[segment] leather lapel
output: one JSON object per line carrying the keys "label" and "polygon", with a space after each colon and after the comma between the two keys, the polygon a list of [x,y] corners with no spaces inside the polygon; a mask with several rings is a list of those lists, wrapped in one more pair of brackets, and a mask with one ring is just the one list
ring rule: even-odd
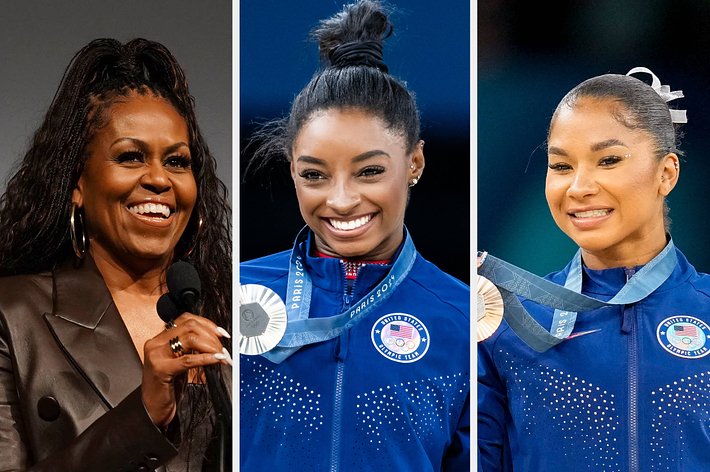
{"label": "leather lapel", "polygon": [[52,314],[46,313],[44,317],[59,345],[70,360],[109,407],[114,407],[119,403],[141,383],[142,375],[142,365],[138,354],[103,279],[92,258],[87,254],[81,267],[75,269],[71,263],[62,266],[53,272],[54,282],[54,310]]}

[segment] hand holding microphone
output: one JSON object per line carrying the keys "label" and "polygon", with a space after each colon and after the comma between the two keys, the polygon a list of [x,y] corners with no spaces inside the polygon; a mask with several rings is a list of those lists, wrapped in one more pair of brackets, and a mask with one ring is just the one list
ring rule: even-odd
{"label": "hand holding microphone", "polygon": [[[192,368],[205,367],[216,364],[232,365],[231,356],[221,343],[220,338],[229,336],[228,332],[208,319],[192,314],[200,295],[200,280],[195,270],[190,264],[179,262],[172,265],[168,270],[167,281],[170,294],[164,294],[158,302],[157,308],[159,314],[166,323],[167,329],[145,343],[142,391],[143,402],[154,423],[161,427],[167,426],[175,416],[178,399],[175,384],[177,378]],[[213,400],[218,386],[212,386],[209,369],[205,370]]]}
{"label": "hand holding microphone", "polygon": [[[231,425],[232,421],[231,410],[231,402],[219,380],[218,373],[216,369],[210,365],[205,365],[204,370],[209,392],[216,415],[217,422],[216,426],[218,442],[218,455],[217,462],[220,472],[231,469]],[[180,307],[193,312],[201,293],[199,276],[193,266],[185,262],[176,262],[167,271],[167,283],[169,296],[179,310],[173,311],[172,306],[165,302],[169,311],[166,315],[180,312]],[[177,336],[171,340],[171,348],[176,355],[181,356],[184,348]],[[223,348],[224,361],[232,364],[231,357],[227,349]],[[165,326],[168,332],[179,328],[177,323],[172,323]],[[219,334],[230,336],[225,330],[213,324]],[[220,359],[220,353],[215,353],[213,357]],[[177,319],[179,321],[187,315],[182,315]]]}

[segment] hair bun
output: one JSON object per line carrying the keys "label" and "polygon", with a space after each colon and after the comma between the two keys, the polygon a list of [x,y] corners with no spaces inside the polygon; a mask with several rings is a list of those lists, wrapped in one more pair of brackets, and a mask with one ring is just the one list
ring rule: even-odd
{"label": "hair bun", "polygon": [[[645,67],[635,67],[629,71],[626,75],[631,77],[635,74],[640,73],[644,73],[649,74],[652,78],[652,82],[651,86],[656,93],[662,98],[665,103],[684,97],[682,90],[672,91],[671,90],[669,85],[662,85],[660,79],[649,69]],[[681,110],[673,109],[669,107],[672,123],[677,124],[682,124],[687,123],[687,118],[686,114],[687,110]]]}
{"label": "hair bun", "polygon": [[331,66],[336,67],[342,67],[358,65],[363,65],[371,67],[376,67],[388,74],[388,68],[383,61],[383,47],[381,42],[371,41],[365,41],[363,42],[351,42],[342,44],[333,49],[330,58]]}
{"label": "hair bun", "polygon": [[360,65],[377,68],[387,73],[388,69],[383,60],[383,40],[392,33],[392,26],[382,3],[371,0],[361,0],[355,3],[344,6],[343,11],[326,20],[322,20],[312,32],[311,37],[318,41],[321,61],[328,66],[339,68]]}

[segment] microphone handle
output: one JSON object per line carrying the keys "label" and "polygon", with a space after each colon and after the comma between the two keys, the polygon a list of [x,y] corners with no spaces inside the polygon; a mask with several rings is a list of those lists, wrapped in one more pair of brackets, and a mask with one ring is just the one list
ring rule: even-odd
{"label": "microphone handle", "polygon": [[224,390],[219,383],[216,370],[217,366],[211,365],[204,368],[208,389],[215,412],[216,410],[219,447],[219,455],[218,459],[220,466],[220,471],[231,470],[231,448],[232,440],[230,427],[232,423],[231,408],[228,398]]}
{"label": "microphone handle", "polygon": [[[232,420],[231,411],[231,405],[228,397],[225,391],[220,384],[217,373],[218,365],[210,365],[203,368],[207,382],[208,391],[214,408],[216,412],[219,446],[219,456],[220,472],[228,469],[231,464],[231,444],[232,446],[231,429]],[[182,301],[184,305],[191,313],[195,313],[195,307],[197,300],[196,295],[191,291],[187,291],[182,294]]]}
{"label": "microphone handle", "polygon": [[189,312],[195,314],[195,307],[197,303],[197,295],[191,290],[185,290],[181,295],[181,301],[183,306],[187,308]]}

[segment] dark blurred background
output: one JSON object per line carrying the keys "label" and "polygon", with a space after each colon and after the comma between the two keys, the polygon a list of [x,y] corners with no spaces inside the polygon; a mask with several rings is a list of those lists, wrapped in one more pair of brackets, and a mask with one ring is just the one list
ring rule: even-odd
{"label": "dark blurred background", "polygon": [[[385,41],[384,59],[393,75],[404,80],[416,94],[422,117],[422,137],[425,141],[426,168],[420,182],[413,190],[405,221],[421,254],[447,272],[466,282],[469,278],[469,204],[470,186],[469,147],[470,27],[469,2],[460,0],[436,2],[413,0],[405,2],[391,2],[399,9],[391,18],[394,24],[394,34]],[[293,2],[282,0],[240,1],[240,128],[242,147],[246,144],[256,124],[286,115],[295,96],[308,82],[319,66],[317,44],[308,41],[309,31],[321,20],[341,11],[344,2],[316,0]],[[303,225],[287,164],[283,163],[268,173],[251,177],[240,186],[240,214],[239,218],[240,260],[246,260],[291,248],[295,236]],[[247,153],[241,155],[242,174]]]}
{"label": "dark blurred background", "polygon": [[[690,0],[531,2],[520,0],[478,0],[478,190],[478,247],[540,275],[563,268],[576,252],[576,245],[555,226],[543,195],[547,160],[545,139],[550,118],[557,104],[567,91],[587,78],[606,73],[624,73],[636,66],[646,66],[674,90],[683,90],[687,98],[673,102],[677,108],[688,110],[688,124],[683,126],[681,172],[680,181],[668,199],[674,241],[699,271],[710,272],[710,251],[704,239],[710,232],[710,220],[703,213],[706,206],[706,181],[710,175],[710,161],[707,151],[710,147],[710,37],[708,30],[710,2]],[[639,73],[638,78],[645,80],[649,76]]]}

